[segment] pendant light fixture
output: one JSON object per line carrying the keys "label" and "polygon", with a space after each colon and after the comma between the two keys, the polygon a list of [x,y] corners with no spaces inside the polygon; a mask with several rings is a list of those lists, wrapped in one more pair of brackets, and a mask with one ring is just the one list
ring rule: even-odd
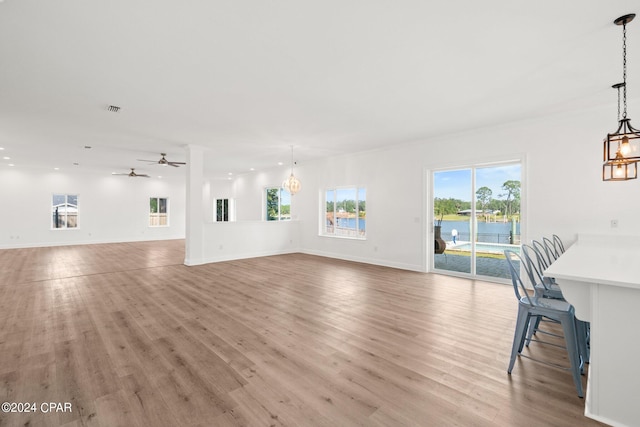
{"label": "pendant light fixture", "polygon": [[[610,160],[606,160],[603,165],[602,177],[603,181],[623,181],[637,178],[637,161],[624,158],[623,144],[624,146],[622,139],[618,139],[616,153],[614,158]],[[611,86],[618,91],[618,121],[620,121],[620,89],[627,85],[624,83],[618,83]],[[605,160],[609,154],[605,151]],[[608,147],[605,140],[605,149],[606,151]],[[629,147],[627,142],[626,150]]]}
{"label": "pendant light fixture", "polygon": [[291,173],[289,177],[283,182],[282,187],[292,195],[295,195],[301,188],[301,184],[299,180],[294,176],[293,171],[294,162],[293,157],[293,146],[291,146]]}
{"label": "pendant light fixture", "polygon": [[614,22],[615,24],[623,27],[623,82],[613,86],[619,90],[622,89],[623,108],[622,117],[618,117],[619,126],[615,132],[607,134],[607,138],[604,141],[604,156],[605,166],[610,162],[618,162],[618,166],[622,160],[633,161],[637,162],[640,158],[640,130],[633,128],[627,115],[627,84],[626,80],[627,74],[626,47],[626,25],[635,18],[635,14],[628,14],[618,18]]}
{"label": "pendant light fixture", "polygon": [[638,178],[637,177],[637,162],[625,159],[620,149],[618,150],[615,159],[608,161],[603,164],[603,181],[624,181]]}

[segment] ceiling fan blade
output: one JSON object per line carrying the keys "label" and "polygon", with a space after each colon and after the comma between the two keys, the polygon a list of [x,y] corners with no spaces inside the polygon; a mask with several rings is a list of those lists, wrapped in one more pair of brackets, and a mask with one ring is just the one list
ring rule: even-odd
{"label": "ceiling fan blade", "polygon": [[135,172],[135,168],[131,168],[131,171],[128,173],[112,173],[112,175],[126,176],[131,177],[144,177],[149,178],[150,176],[146,174],[138,174]]}
{"label": "ceiling fan blade", "polygon": [[142,161],[152,163],[157,163],[157,161],[155,160],[139,159],[135,159],[138,161]]}

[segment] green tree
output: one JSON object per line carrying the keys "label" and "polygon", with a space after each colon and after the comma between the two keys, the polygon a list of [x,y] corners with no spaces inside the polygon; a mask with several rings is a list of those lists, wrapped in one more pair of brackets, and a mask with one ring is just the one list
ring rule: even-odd
{"label": "green tree", "polygon": [[356,205],[355,200],[345,200],[345,211],[349,213],[355,213],[355,207]]}
{"label": "green tree", "polygon": [[334,202],[332,201],[327,201],[326,204],[326,212],[334,212]]}
{"label": "green tree", "polygon": [[505,198],[505,203],[507,217],[513,214],[520,211],[520,191],[521,185],[520,181],[516,180],[510,180],[505,182],[502,186],[502,189],[507,192],[500,196]]}
{"label": "green tree", "polygon": [[366,217],[366,201],[362,200],[358,202],[358,213],[359,217],[363,218]]}
{"label": "green tree", "polygon": [[483,213],[486,208],[491,200],[492,194],[492,190],[488,187],[484,186],[480,188],[476,191],[476,193],[477,201],[480,209]]}
{"label": "green tree", "polygon": [[274,220],[278,220],[278,215],[279,193],[279,188],[268,188],[267,191],[267,220],[270,221]]}
{"label": "green tree", "polygon": [[434,213],[437,218],[441,215],[446,215],[455,214],[461,210],[470,209],[471,206],[471,202],[461,200],[452,198],[445,199],[441,198],[434,198]]}

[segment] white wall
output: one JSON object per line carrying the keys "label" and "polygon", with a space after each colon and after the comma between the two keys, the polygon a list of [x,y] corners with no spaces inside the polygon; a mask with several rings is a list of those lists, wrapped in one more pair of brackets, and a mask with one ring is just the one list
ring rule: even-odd
{"label": "white wall", "polygon": [[[570,243],[579,232],[640,235],[640,221],[636,220],[640,205],[640,180],[624,182],[601,182],[602,138],[615,128],[615,110],[605,108],[528,122],[458,134],[363,153],[327,158],[296,166],[295,173],[302,183],[302,191],[292,198],[292,216],[296,224],[286,228],[280,240],[276,227],[263,221],[264,187],[279,185],[289,174],[287,167],[242,175],[231,181],[205,181],[203,192],[205,208],[202,215],[207,251],[200,261],[237,258],[298,250],[302,252],[422,271],[426,268],[426,246],[431,240],[431,207],[426,179],[431,169],[524,157],[523,226],[525,240],[555,233]],[[9,247],[175,238],[185,237],[185,183],[106,176],[74,176],[62,173],[36,173],[5,169],[0,172],[0,225],[0,248]],[[367,190],[367,240],[338,239],[318,236],[321,191],[329,186],[365,186]],[[49,230],[49,203],[53,192],[80,194],[81,223],[78,230]],[[145,225],[149,196],[168,196],[171,200],[171,228],[153,229]],[[212,223],[212,200],[217,197],[236,198],[237,221],[248,223],[236,227]],[[640,110],[640,102],[629,104],[629,111]],[[610,228],[610,219],[618,219],[618,229]],[[230,249],[220,252],[220,245]]]}
{"label": "white wall", "polygon": [[[266,217],[265,206],[266,202],[265,197],[265,189],[268,188],[280,187],[285,179],[290,175],[290,167],[284,166],[279,168],[275,168],[270,170],[242,175],[236,178],[233,182],[233,191],[236,202],[236,217],[238,221],[257,221],[262,220]],[[298,219],[296,214],[297,194],[292,199],[291,215],[294,220]],[[302,177],[296,167],[296,176]]]}
{"label": "white wall", "polygon": [[[0,199],[2,203],[0,210],[0,248],[7,248],[132,241],[185,238],[185,200],[184,179],[131,178],[124,176],[96,175],[83,173],[45,172],[4,167],[0,172]],[[79,225],[78,229],[52,230],[50,216],[53,193],[60,194],[79,194]],[[169,197],[170,227],[148,227],[149,197]]]}
{"label": "white wall", "polygon": [[[264,188],[278,186],[283,181],[279,177],[279,168],[266,173],[249,174],[235,181],[225,180],[206,180],[203,186],[202,198],[205,208],[201,219],[202,233],[202,247],[198,249],[198,256],[187,257],[184,264],[193,265],[229,260],[297,252],[301,251],[299,225],[298,221],[263,221]],[[213,203],[217,198],[228,198],[236,200],[236,222],[213,222]],[[188,249],[191,242],[187,242]]]}
{"label": "white wall", "polygon": [[[636,220],[640,205],[640,181],[606,182],[601,181],[602,138],[615,129],[615,111],[606,108],[464,133],[369,152],[323,159],[309,164],[302,164],[296,168],[296,175],[302,180],[303,190],[294,197],[292,212],[300,222],[302,252],[421,271],[426,268],[426,245],[431,239],[431,204],[427,197],[428,185],[425,181],[426,172],[438,168],[521,158],[525,158],[523,184],[523,228],[525,241],[556,233],[569,243],[581,232],[640,235],[640,221]],[[365,186],[367,190],[367,237],[365,241],[318,236],[321,190],[329,186]],[[263,200],[256,193],[267,178],[249,175],[236,179],[235,192],[243,207],[253,213],[257,212]],[[286,171],[268,177],[276,183],[286,177]],[[617,219],[620,225],[615,230],[610,227],[610,219]]]}
{"label": "white wall", "polygon": [[[301,178],[304,189],[296,196],[298,204],[297,211],[303,224],[302,243],[305,252],[314,254],[417,270],[422,270],[422,258],[419,253],[423,240],[423,172],[420,163],[411,158],[412,154],[399,150],[392,149],[321,160],[304,168],[305,179]],[[319,236],[320,223],[319,219],[324,189],[339,186],[366,187],[367,221],[366,228],[367,240],[348,239]]]}
{"label": "white wall", "polygon": [[221,222],[205,224],[203,234],[203,258],[199,260],[189,260],[191,265],[238,259],[289,253],[300,252],[300,238],[299,223],[295,221],[242,221],[238,222]]}

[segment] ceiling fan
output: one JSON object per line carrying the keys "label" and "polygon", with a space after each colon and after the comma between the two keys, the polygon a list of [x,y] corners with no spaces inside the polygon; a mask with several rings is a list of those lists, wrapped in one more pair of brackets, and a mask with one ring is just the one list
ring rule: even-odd
{"label": "ceiling fan", "polygon": [[148,163],[154,164],[156,163],[163,166],[169,166],[178,167],[181,165],[186,165],[186,163],[184,162],[178,162],[168,161],[166,158],[166,153],[160,153],[161,155],[161,159],[157,161],[153,160],[137,159],[139,161],[150,162]]}
{"label": "ceiling fan", "polygon": [[125,175],[131,177],[144,177],[149,178],[150,176],[146,174],[139,174],[135,173],[135,168],[131,168],[131,172],[127,173],[112,173],[112,175],[120,175],[124,176]]}

